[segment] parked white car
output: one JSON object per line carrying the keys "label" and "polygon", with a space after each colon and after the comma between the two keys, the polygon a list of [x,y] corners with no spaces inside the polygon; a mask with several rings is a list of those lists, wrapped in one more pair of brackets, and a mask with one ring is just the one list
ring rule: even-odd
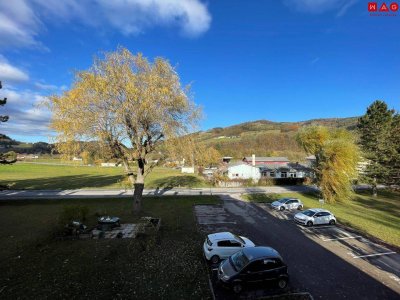
{"label": "parked white car", "polygon": [[276,209],[281,211],[286,210],[298,209],[299,210],[303,209],[304,206],[300,199],[294,198],[283,198],[273,202],[271,205],[272,208]]}
{"label": "parked white car", "polygon": [[245,247],[254,247],[255,245],[252,241],[245,237],[236,235],[229,232],[221,232],[219,233],[209,234],[206,239],[203,246],[204,254],[207,260],[211,261],[211,263],[215,264],[222,260],[227,258],[240,250]]}
{"label": "parked white car", "polygon": [[330,211],[322,209],[316,208],[312,208],[314,209],[309,209],[302,212],[296,214],[294,217],[295,222],[305,225],[309,226],[326,224],[333,225],[337,222],[335,217]]}

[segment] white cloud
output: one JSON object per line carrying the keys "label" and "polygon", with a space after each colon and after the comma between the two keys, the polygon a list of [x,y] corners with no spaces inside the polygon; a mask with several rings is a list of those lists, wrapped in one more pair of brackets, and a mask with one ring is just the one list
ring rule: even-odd
{"label": "white cloud", "polygon": [[44,23],[57,23],[64,22],[84,25],[103,30],[117,30],[126,35],[133,35],[141,33],[150,28],[157,26],[178,27],[182,33],[188,36],[197,36],[208,30],[211,22],[211,17],[205,4],[199,0],[94,0],[90,1],[70,0],[13,0],[11,1],[0,1],[0,48],[17,47],[39,47],[44,48],[38,40],[38,36],[45,28]]}
{"label": "white cloud", "polygon": [[4,57],[0,55],[0,79],[6,82],[8,81],[13,82],[20,82],[29,80],[29,76],[27,73],[20,69],[10,64]]}
{"label": "white cloud", "polygon": [[46,97],[38,93],[27,90],[21,91],[13,89],[9,89],[3,88],[1,91],[1,95],[8,98],[6,105],[3,106],[0,114],[9,116],[9,120],[5,123],[1,123],[0,128],[2,133],[12,137],[13,135],[26,136],[48,136],[52,134],[48,127],[49,122],[51,115],[47,108],[40,104],[46,99]]}
{"label": "white cloud", "polygon": [[39,46],[40,44],[36,39],[39,30],[41,26],[40,20],[34,12],[30,3],[26,0],[15,0],[11,1],[0,1],[0,47],[5,48],[20,46]]}
{"label": "white cloud", "polygon": [[284,0],[285,5],[298,11],[307,13],[311,13],[315,14],[324,13],[330,11],[336,11],[338,17],[343,16],[349,8],[355,4],[359,0]]}
{"label": "white cloud", "polygon": [[[47,84],[39,82],[36,82],[35,85],[38,89],[45,90],[58,90],[59,88],[59,87],[55,85]],[[61,89],[63,86],[60,88]]]}

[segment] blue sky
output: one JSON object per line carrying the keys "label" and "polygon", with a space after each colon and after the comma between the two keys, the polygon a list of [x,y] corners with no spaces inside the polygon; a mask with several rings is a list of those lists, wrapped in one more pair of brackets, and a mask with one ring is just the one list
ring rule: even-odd
{"label": "blue sky", "polygon": [[297,121],[315,118],[359,116],[364,113],[368,105],[376,99],[383,99],[392,108],[400,110],[400,11],[393,15],[371,16],[367,9],[367,0],[273,0],[266,1],[136,0],[64,0],[15,0],[0,2],[0,74],[3,85],[0,97],[8,97],[9,102],[0,109],[1,114],[10,114],[10,121],[0,124],[0,132],[22,141],[47,141],[51,133],[46,129],[50,115],[44,108],[36,106],[48,95],[68,89],[73,79],[73,71],[88,68],[92,63],[93,56],[102,51],[115,50],[119,44],[135,52],[141,52],[151,59],[157,56],[165,57],[175,66],[184,84],[191,83],[195,102],[203,107],[205,117],[201,124],[201,129],[231,125],[246,121],[265,119],[276,121]]}

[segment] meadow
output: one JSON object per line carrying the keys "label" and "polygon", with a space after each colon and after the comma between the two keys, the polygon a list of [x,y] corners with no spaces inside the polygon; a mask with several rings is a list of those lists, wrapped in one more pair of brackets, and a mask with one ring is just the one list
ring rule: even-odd
{"label": "meadow", "polygon": [[[98,188],[111,189],[124,189],[129,187],[127,180],[122,167],[112,167],[84,166],[77,163],[72,165],[57,161],[21,162],[11,165],[0,165],[0,185],[7,185],[11,189],[45,189],[49,190],[66,189],[94,189]],[[157,167],[146,177],[145,184],[145,188],[186,187],[206,187],[207,184],[202,177],[194,174],[182,174],[180,170],[169,168]]]}

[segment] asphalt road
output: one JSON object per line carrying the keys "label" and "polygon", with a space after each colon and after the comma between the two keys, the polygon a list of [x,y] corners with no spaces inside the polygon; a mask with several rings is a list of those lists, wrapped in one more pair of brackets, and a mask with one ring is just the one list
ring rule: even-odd
{"label": "asphalt road", "polygon": [[[109,189],[105,190],[101,189],[91,190],[84,189],[80,190],[6,190],[0,191],[0,200],[27,199],[56,199],[79,198],[99,198],[132,197],[134,191],[130,190],[125,190]],[[276,193],[303,192],[312,190],[312,188],[305,186],[273,186],[269,187],[254,187],[232,188],[182,188],[144,189],[143,196],[183,195],[213,195],[230,194],[253,193]]]}
{"label": "asphalt road", "polygon": [[[273,210],[266,205],[259,205],[248,203],[238,200],[238,195],[226,195],[221,197],[223,201],[223,206],[200,206],[195,208],[200,229],[206,234],[221,231],[229,231],[246,236],[258,245],[265,245],[273,247],[280,252],[289,267],[290,281],[289,293],[310,293],[314,299],[400,299],[400,255],[394,251],[338,226],[321,226],[310,229],[296,224],[292,221],[292,213],[281,213]],[[217,299],[228,299],[233,296],[222,289],[215,286],[214,291]],[[263,294],[258,291],[247,290],[249,297],[254,299]]]}

